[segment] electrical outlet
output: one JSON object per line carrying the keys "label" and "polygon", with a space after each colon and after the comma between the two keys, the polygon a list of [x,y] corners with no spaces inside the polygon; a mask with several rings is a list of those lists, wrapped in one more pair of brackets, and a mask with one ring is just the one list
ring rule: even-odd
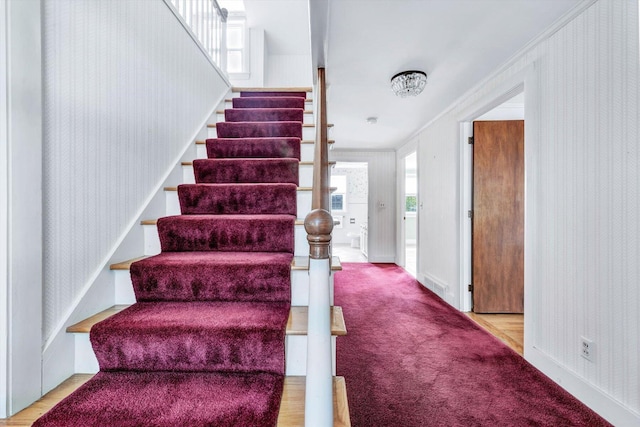
{"label": "electrical outlet", "polygon": [[596,347],[594,342],[584,337],[580,337],[580,353],[583,358],[592,362],[595,362],[596,351]]}

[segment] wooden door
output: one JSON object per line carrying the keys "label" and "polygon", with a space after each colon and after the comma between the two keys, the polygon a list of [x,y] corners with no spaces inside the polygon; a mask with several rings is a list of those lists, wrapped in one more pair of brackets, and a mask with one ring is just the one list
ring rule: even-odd
{"label": "wooden door", "polygon": [[524,309],[524,121],[483,121],[474,123],[473,170],[472,266],[473,288],[473,311],[479,313],[522,313]]}

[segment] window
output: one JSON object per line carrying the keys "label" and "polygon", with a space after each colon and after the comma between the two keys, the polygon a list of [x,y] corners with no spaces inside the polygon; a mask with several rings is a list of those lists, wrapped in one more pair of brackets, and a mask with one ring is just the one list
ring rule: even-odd
{"label": "window", "polygon": [[248,68],[247,64],[246,33],[246,18],[242,15],[238,15],[232,16],[230,15],[227,22],[226,44],[227,46],[227,73],[241,73],[246,72]]}
{"label": "window", "polygon": [[331,198],[331,211],[346,211],[346,196],[347,182],[346,175],[331,175],[331,186],[337,189],[332,193]]}
{"label": "window", "polygon": [[405,212],[416,212],[417,210],[417,196],[415,195],[406,195],[405,200]]}

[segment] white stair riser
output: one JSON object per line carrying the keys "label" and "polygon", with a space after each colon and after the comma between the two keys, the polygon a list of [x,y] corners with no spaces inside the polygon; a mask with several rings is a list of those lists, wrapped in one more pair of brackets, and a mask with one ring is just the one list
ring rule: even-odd
{"label": "white stair riser", "polygon": [[[304,187],[311,187],[313,183],[313,165],[309,164],[301,164],[299,167],[299,186]],[[194,169],[192,165],[182,165],[183,177],[183,183],[195,183]]]}
{"label": "white stair riser", "polygon": [[[285,344],[286,376],[302,376],[306,375],[307,336],[303,335],[287,335],[285,338]],[[99,366],[91,345],[89,333],[74,333],[75,345],[75,354],[74,369],[76,374],[94,374],[98,372]],[[333,375],[335,375],[336,337],[332,336],[331,340],[332,346],[332,357]]]}
{"label": "white stair riser", "polygon": [[[296,306],[308,306],[309,300],[309,281],[308,270],[291,270],[291,305]],[[120,305],[126,305],[135,303],[136,301],[130,274],[130,270],[114,270],[115,290],[115,304]],[[333,273],[330,277],[330,296],[331,304],[333,304]]]}
{"label": "white stair riser", "polygon": [[[315,140],[315,133],[316,135],[315,127],[303,127],[302,134],[302,139],[305,140]],[[209,127],[208,129],[207,138],[217,138],[217,132],[215,127]]]}
{"label": "white stair riser", "polygon": [[[143,225],[145,243],[144,241],[144,255],[155,255],[161,252],[160,241],[157,230],[157,226],[155,224],[151,225]],[[295,225],[295,248],[294,255],[309,256],[309,247],[307,239],[307,235],[303,225]]]}
{"label": "white stair riser", "polygon": [[295,237],[294,256],[304,256],[309,257],[309,244],[307,240],[307,234],[305,229],[303,225],[295,226]]}
{"label": "white stair riser", "polygon": [[[297,218],[303,219],[311,211],[311,207],[312,196],[310,191],[297,191]],[[181,214],[178,195],[177,191],[165,191],[166,215],[168,216]]]}
{"label": "white stair riser", "polygon": [[[285,337],[285,356],[286,376],[306,376],[307,354],[307,336],[303,335],[290,335]],[[332,374],[336,376],[336,336],[331,336],[332,368]]]}
{"label": "white stair riser", "polygon": [[161,251],[159,236],[157,231],[157,227],[154,223],[154,225],[143,225],[144,241],[144,254],[142,254],[147,256],[159,254]]}
{"label": "white stair riser", "polygon": [[314,149],[315,145],[306,143],[305,144],[301,144],[301,161],[313,162],[314,158]]}
{"label": "white stair riser", "polygon": [[[308,124],[313,124],[314,122],[314,118],[313,114],[309,112],[305,112],[303,116],[303,123]],[[222,122],[226,121],[225,118],[224,114],[222,114],[218,113],[216,117],[217,122]],[[230,102],[228,107],[225,108],[230,109],[231,109],[231,105]]]}
{"label": "white stair riser", "polygon": [[[308,270],[292,270],[291,275],[291,306],[309,306],[309,274]],[[330,303],[334,305],[334,276],[335,272],[332,272],[329,279],[330,291]]]}
{"label": "white stair riser", "polygon": [[99,368],[98,362],[90,342],[90,333],[74,333],[75,347],[75,356],[74,365],[75,373],[84,373],[93,374],[98,372]]}
{"label": "white stair riser", "polygon": [[[301,144],[301,161],[309,162],[313,161],[314,155],[314,144]],[[196,144],[196,158],[201,159],[207,158],[206,144]]]}

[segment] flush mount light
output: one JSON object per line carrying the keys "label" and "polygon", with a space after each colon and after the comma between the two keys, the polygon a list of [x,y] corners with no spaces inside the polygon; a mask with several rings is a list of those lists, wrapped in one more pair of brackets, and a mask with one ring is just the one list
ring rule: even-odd
{"label": "flush mount light", "polygon": [[405,71],[394,75],[391,79],[391,86],[395,94],[401,97],[415,96],[421,93],[426,85],[427,81],[427,76],[425,72],[412,70],[413,71]]}
{"label": "flush mount light", "polygon": [[377,123],[377,117],[368,117],[366,120],[368,124],[369,124],[373,125]]}

